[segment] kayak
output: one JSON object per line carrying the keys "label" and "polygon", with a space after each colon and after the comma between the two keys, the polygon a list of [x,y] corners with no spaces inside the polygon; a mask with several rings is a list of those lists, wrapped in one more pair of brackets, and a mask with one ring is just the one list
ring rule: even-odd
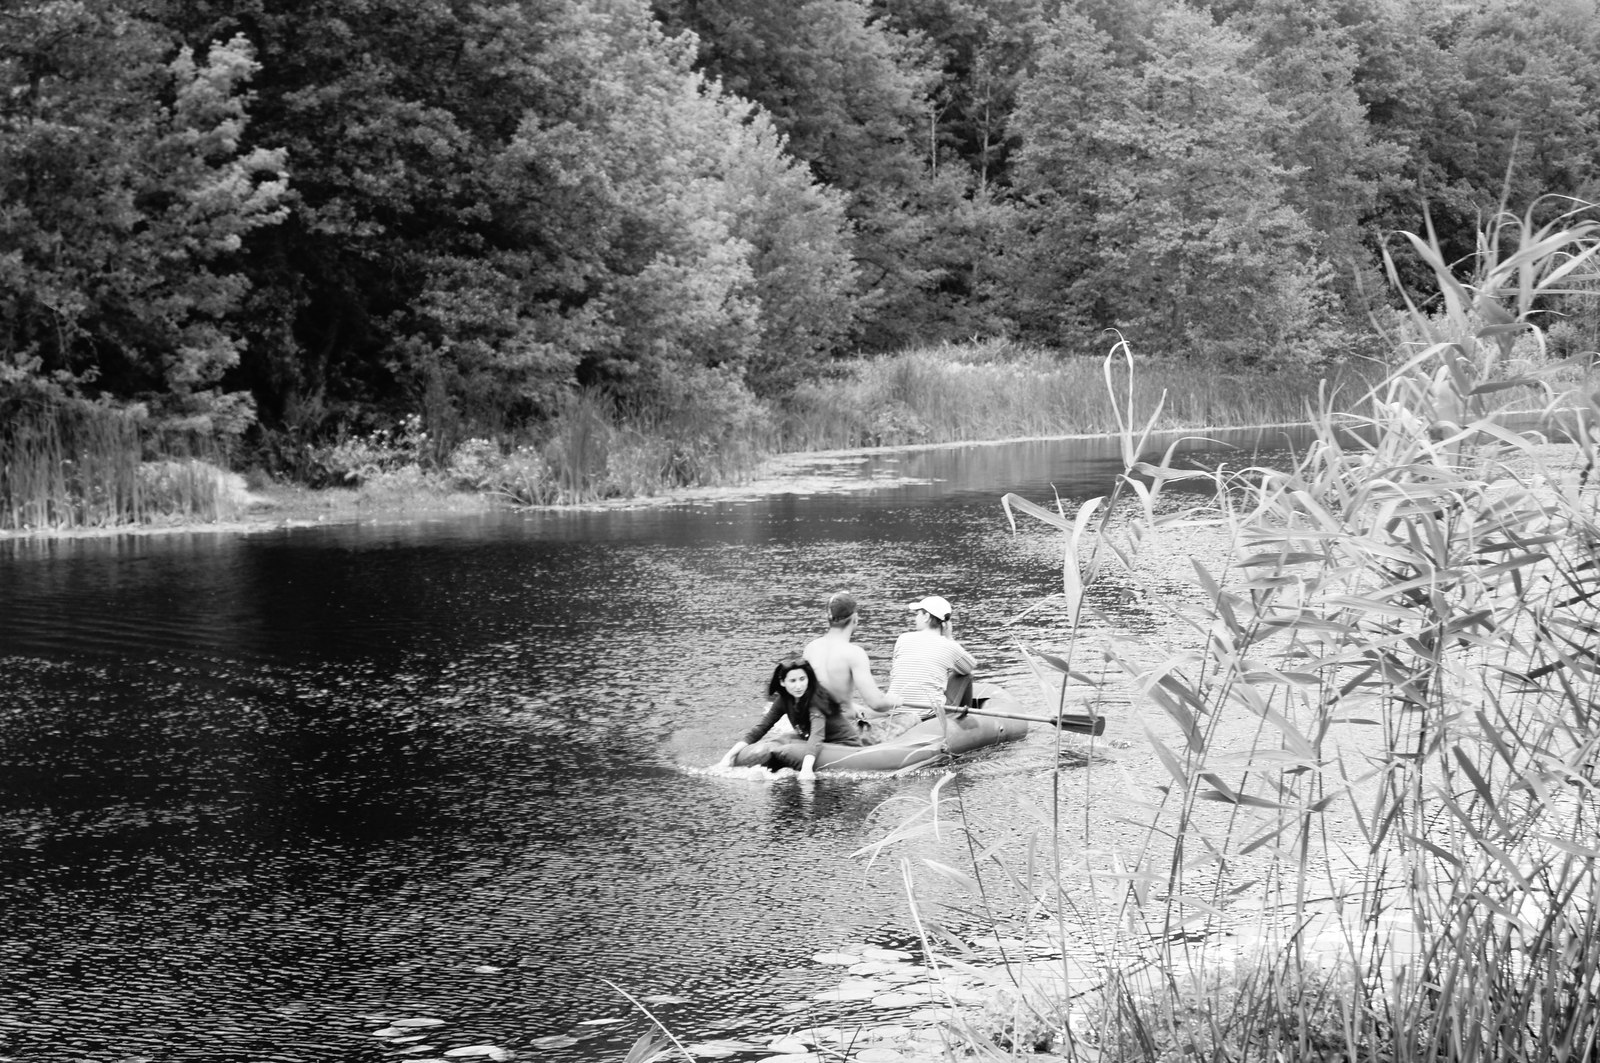
{"label": "kayak", "polygon": [[[866,747],[824,742],[819,746],[815,766],[816,771],[895,771],[931,763],[949,755],[957,755],[1023,738],[1029,729],[1026,720],[972,714],[963,716],[958,708],[949,708],[941,721],[937,716],[921,722],[882,743]],[[759,742],[740,751],[734,758],[733,766],[798,767],[805,742],[795,736],[776,751],[772,742]],[[977,683],[973,693],[974,700],[988,711],[1021,712],[1019,704],[997,684]]]}

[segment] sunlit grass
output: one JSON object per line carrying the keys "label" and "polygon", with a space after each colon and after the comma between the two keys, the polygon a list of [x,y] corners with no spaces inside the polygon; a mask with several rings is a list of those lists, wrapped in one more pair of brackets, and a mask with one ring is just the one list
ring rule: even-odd
{"label": "sunlit grass", "polygon": [[[1118,423],[1107,400],[1098,359],[1070,357],[1000,341],[974,342],[902,351],[853,364],[840,378],[802,386],[780,411],[777,446],[783,449],[822,449],[1111,433]],[[1230,427],[1304,421],[1324,379],[1359,395],[1378,374],[1354,366],[1335,370],[1236,371],[1202,363],[1172,362],[1142,367],[1134,398],[1141,408],[1154,408],[1165,394],[1160,427]]]}

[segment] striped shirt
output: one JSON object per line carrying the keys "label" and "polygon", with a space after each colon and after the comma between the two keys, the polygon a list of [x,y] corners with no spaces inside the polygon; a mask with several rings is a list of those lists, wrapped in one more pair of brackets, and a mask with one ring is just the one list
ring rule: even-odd
{"label": "striped shirt", "polygon": [[950,673],[970,674],[976,664],[973,656],[956,642],[933,630],[923,628],[901,634],[896,641],[892,662],[888,695],[903,703],[922,705],[943,704]]}

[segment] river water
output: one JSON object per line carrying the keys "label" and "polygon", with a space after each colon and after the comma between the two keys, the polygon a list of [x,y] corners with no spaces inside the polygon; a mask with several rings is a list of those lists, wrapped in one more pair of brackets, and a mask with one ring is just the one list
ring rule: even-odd
{"label": "river water", "polygon": [[[840,977],[811,957],[848,944],[915,948],[917,937],[899,855],[963,859],[950,840],[913,843],[876,862],[857,855],[926,801],[942,772],[887,778],[759,779],[704,771],[757,716],[770,663],[821,630],[826,595],[847,587],[864,603],[860,639],[883,675],[908,602],[935,592],[956,603],[958,633],[989,677],[1035,700],[1011,638],[1050,642],[1050,613],[1005,623],[1059,586],[1059,547],[1042,525],[1011,534],[998,500],[1008,490],[1044,503],[1105,493],[1118,467],[1109,443],[1077,441],[882,452],[823,465],[796,490],[742,499],[581,512],[502,513],[443,521],[89,539],[0,541],[0,1058],[30,1061],[387,1060],[483,1043],[543,1061],[618,1059],[648,1025],[618,991],[642,998],[681,1039],[754,1036],[792,1026],[791,1009]],[[1054,737],[1036,730],[1024,743],[978,754],[949,785],[975,817],[1005,821],[1018,790],[1038,789],[1055,758]],[[398,1018],[439,1019],[422,1048],[372,1033]],[[982,931],[982,921],[956,910],[939,916],[954,933]]]}

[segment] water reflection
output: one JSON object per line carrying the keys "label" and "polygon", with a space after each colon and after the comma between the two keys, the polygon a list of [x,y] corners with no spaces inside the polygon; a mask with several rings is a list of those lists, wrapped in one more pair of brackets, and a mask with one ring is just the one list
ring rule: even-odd
{"label": "water reflection", "polygon": [[[580,1045],[531,1052],[558,1063],[623,1049],[645,1026],[601,979],[636,993],[683,996],[662,1014],[687,1037],[782,1029],[788,1004],[835,983],[809,956],[850,942],[913,945],[897,864],[851,858],[929,796],[935,777],[754,781],[700,773],[753,718],[770,664],[820,629],[820,602],[833,588],[851,587],[866,605],[861,642],[882,663],[906,619],[903,604],[935,591],[957,602],[959,633],[995,680],[1027,686],[1006,621],[1058,586],[1059,545],[1042,527],[1010,534],[996,498],[1009,489],[1043,500],[1104,492],[1116,467],[1111,449],[1024,444],[882,455],[841,468],[880,486],[869,491],[598,512],[490,515],[440,523],[286,530],[246,536],[205,535],[0,543],[0,678],[9,696],[0,720],[0,879],[7,883],[0,981],[0,1054],[17,1058],[342,1060],[380,1055],[370,1032],[396,1016],[446,1019],[428,1044],[522,1047],[557,1033],[583,1037]],[[968,769],[960,785],[967,805],[1004,823],[1054,755],[1053,738],[1040,734]],[[953,840],[919,843],[912,850],[958,863],[965,851]],[[1045,610],[1028,621],[1027,637],[1048,640],[1059,620]],[[618,1026],[577,1026],[599,1016],[627,1018]]]}

